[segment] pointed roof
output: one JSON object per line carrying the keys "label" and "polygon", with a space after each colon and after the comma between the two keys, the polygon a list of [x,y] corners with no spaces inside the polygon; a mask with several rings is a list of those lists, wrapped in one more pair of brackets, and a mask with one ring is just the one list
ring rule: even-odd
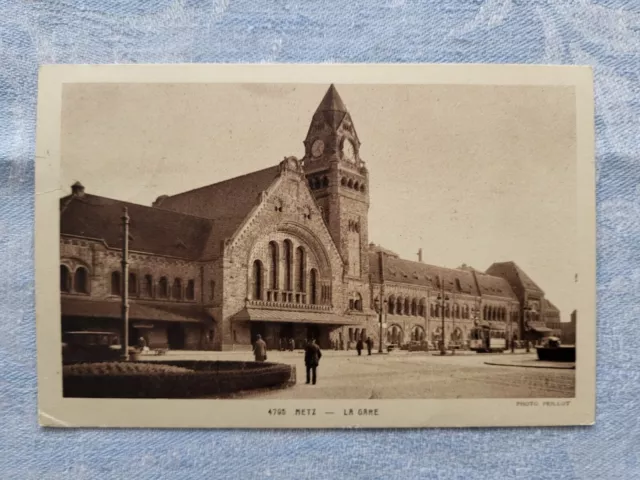
{"label": "pointed roof", "polygon": [[338,112],[347,113],[347,109],[338,92],[334,85],[335,84],[331,84],[324,97],[317,108],[316,112],[322,112],[331,111]]}

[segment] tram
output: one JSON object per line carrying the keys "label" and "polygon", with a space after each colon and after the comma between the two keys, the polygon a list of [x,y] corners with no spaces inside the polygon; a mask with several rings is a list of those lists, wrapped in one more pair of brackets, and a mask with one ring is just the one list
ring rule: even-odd
{"label": "tram", "polygon": [[470,333],[470,349],[479,353],[498,352],[502,353],[507,349],[506,332],[501,329],[493,328],[488,325],[480,325],[473,328]]}

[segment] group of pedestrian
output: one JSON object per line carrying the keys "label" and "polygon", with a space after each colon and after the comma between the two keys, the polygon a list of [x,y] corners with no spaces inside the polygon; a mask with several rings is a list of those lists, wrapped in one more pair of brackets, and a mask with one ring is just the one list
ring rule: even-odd
{"label": "group of pedestrian", "polygon": [[368,355],[372,355],[373,341],[371,337],[367,337],[366,341],[364,343],[361,338],[357,341],[356,345],[356,349],[358,354],[358,356],[360,356],[364,347],[364,344],[366,344]]}
{"label": "group of pedestrian", "polygon": [[[306,384],[311,384],[315,385],[317,381],[317,370],[322,353],[315,339],[311,338],[304,347],[305,355],[306,379]],[[263,362],[267,360],[267,347],[266,342],[262,339],[261,335],[257,335],[253,348],[254,357],[256,362]],[[374,343],[371,337],[368,337],[363,343],[362,337],[357,341],[356,348],[359,357],[366,344],[368,355],[371,355]],[[288,344],[290,352],[294,350],[295,344],[293,339],[280,339],[280,350],[285,351]]]}
{"label": "group of pedestrian", "polygon": [[294,351],[295,347],[295,342],[294,338],[286,338],[282,337],[284,338],[280,338],[279,345],[280,351]]}
{"label": "group of pedestrian", "polygon": [[[306,384],[311,384],[315,385],[317,380],[317,369],[322,353],[314,338],[312,338],[306,343],[305,349]],[[267,346],[261,335],[257,335],[256,340],[253,346],[253,353],[256,362],[263,362],[267,360]],[[290,350],[293,351],[293,339],[289,339]],[[283,342],[280,342],[282,349]]]}

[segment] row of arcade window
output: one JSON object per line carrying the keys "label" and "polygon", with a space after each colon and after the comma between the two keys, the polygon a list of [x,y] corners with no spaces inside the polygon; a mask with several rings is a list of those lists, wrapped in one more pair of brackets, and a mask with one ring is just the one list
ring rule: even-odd
{"label": "row of arcade window", "polygon": [[[136,273],[130,272],[128,280],[128,295],[149,298],[156,298],[182,300],[195,300],[195,280],[188,280],[184,289],[182,280],[176,277],[170,285],[168,277],[161,277],[155,286],[152,275],[145,275],[139,283]],[[89,294],[89,277],[88,270],[82,266],[77,267],[73,273],[67,265],[60,265],[60,292],[68,293]],[[122,295],[123,287],[120,271],[113,271],[110,278],[110,294],[118,296]],[[213,299],[215,284],[212,280],[210,298]]]}
{"label": "row of arcade window", "polygon": [[364,183],[361,183],[356,180],[350,179],[346,177],[342,177],[341,182],[341,186],[351,188],[357,191],[363,192],[365,191],[365,187]]}
{"label": "row of arcade window", "polygon": [[327,188],[329,185],[329,181],[327,176],[322,176],[324,177],[317,177],[309,178],[308,182],[311,189],[314,190],[322,188]]}
{"label": "row of arcade window", "polygon": [[430,304],[430,316],[433,317],[440,318],[444,312],[445,318],[466,319],[471,319],[471,314],[470,309],[468,305],[463,305],[461,306],[457,304],[452,305],[447,303],[444,307],[438,304]]}
{"label": "row of arcade window", "polygon": [[408,298],[404,298],[400,296],[396,298],[395,295],[390,295],[388,299],[388,313],[394,315],[410,315],[424,317],[426,312],[426,299],[420,299],[419,301],[415,298],[412,299]]}
{"label": "row of arcade window", "polygon": [[507,309],[504,307],[497,307],[485,305],[483,309],[483,320],[504,321],[507,319]]}
{"label": "row of arcade window", "polygon": [[60,265],[60,291],[66,293],[70,293],[89,294],[89,281],[88,270],[82,266],[77,267],[73,273],[71,271],[66,265]]}
{"label": "row of arcade window", "polygon": [[349,310],[361,311],[363,310],[362,297],[359,293],[355,292],[354,292],[350,294],[349,303]]}
{"label": "row of arcade window", "polygon": [[[172,283],[164,276],[155,284],[152,276],[148,274],[143,276],[139,283],[136,273],[130,272],[128,279],[128,294],[131,296],[137,296],[147,298],[152,298],[182,300],[195,300],[195,280],[187,280],[186,287],[183,287],[183,281],[179,278],[175,278]],[[123,284],[120,271],[115,271],[111,273],[111,294],[121,296],[123,291]]]}

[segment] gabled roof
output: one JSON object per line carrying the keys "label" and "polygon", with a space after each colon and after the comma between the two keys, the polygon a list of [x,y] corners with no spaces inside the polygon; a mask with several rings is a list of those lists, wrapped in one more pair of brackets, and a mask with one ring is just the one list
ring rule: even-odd
{"label": "gabled roof", "polygon": [[214,220],[216,238],[220,241],[231,238],[252,210],[259,202],[259,194],[264,191],[274,182],[279,172],[279,166],[276,165],[265,169],[171,196],[162,196],[153,205],[159,209],[169,210]]}
{"label": "gabled roof", "polygon": [[520,283],[523,288],[527,290],[532,290],[542,294],[544,294],[543,290],[513,261],[507,262],[498,262],[494,263],[487,269],[487,273],[493,275],[498,275],[505,278],[513,279]]}
{"label": "gabled roof", "polygon": [[110,248],[120,248],[122,243],[122,222],[123,208],[127,207],[130,220],[130,242],[129,246],[130,250],[195,260],[199,258],[213,230],[213,221],[206,219],[94,195],[82,193],[81,195],[71,195],[60,199],[61,214],[60,219],[61,234],[103,240]]}
{"label": "gabled roof", "polygon": [[518,299],[507,281],[503,278],[490,275],[474,270],[481,295],[488,295],[502,297],[508,297],[514,300]]}
{"label": "gabled roof", "polygon": [[552,302],[545,298],[543,298],[543,307],[544,311],[551,311],[558,312],[559,314],[559,310]]}

